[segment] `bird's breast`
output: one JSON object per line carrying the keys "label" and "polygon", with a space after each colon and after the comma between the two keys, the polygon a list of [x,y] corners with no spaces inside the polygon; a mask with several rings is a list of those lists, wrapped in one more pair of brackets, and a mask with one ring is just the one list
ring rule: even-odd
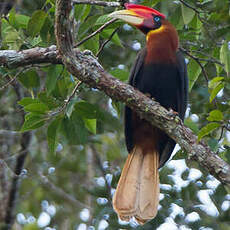
{"label": "bird's breast", "polygon": [[143,67],[137,79],[136,80],[136,87],[142,92],[150,95],[163,106],[166,108],[171,108],[177,111],[177,98],[180,88],[180,79],[178,69],[176,65],[172,64],[158,64],[160,63],[155,64],[151,63],[153,64],[148,64]]}

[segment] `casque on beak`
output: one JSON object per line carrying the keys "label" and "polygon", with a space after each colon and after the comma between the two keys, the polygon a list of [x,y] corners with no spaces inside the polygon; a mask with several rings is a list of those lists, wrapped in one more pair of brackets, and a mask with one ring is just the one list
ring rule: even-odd
{"label": "casque on beak", "polygon": [[121,11],[116,11],[108,15],[109,17],[123,20],[124,21],[135,26],[139,26],[139,25],[143,24],[145,18],[143,17],[142,17],[132,10],[119,10]]}
{"label": "casque on beak", "polygon": [[146,22],[147,22],[148,26],[149,24],[154,21],[152,20],[154,15],[160,16],[161,18],[165,19],[165,15],[156,10],[145,6],[133,4],[126,3],[125,5],[126,9],[124,10],[116,11],[108,15],[108,16],[113,18],[120,19],[128,23],[137,27],[145,26]]}

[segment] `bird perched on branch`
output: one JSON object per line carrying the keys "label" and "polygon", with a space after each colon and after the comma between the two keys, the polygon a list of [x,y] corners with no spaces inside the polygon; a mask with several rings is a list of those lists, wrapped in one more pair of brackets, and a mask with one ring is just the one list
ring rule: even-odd
{"label": "bird perched on branch", "polygon": [[[183,121],[187,104],[188,83],[186,66],[184,57],[178,50],[178,35],[176,30],[172,24],[166,20],[166,16],[154,9],[140,5],[132,4],[125,4],[126,10],[115,11],[108,16],[114,18],[121,19],[142,31],[146,36],[146,46],[139,54],[132,68],[129,81],[130,84],[145,94],[149,95],[167,109],[171,109],[177,113]],[[125,107],[125,132],[126,144],[129,154],[123,169],[113,200],[113,205],[114,209],[122,220],[128,220],[133,217],[141,224],[155,217],[157,213],[159,201],[159,168],[163,166],[170,157],[175,146],[175,141],[162,131],[141,118],[133,111],[129,107]]]}

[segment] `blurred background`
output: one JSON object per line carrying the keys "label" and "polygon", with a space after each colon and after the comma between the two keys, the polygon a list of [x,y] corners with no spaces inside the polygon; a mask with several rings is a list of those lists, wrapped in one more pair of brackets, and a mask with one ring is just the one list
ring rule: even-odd
{"label": "blurred background", "polygon": [[[39,229],[50,230],[66,229],[83,230],[124,229],[191,230],[230,230],[230,197],[227,188],[196,163],[187,159],[187,153],[176,146],[172,159],[160,171],[161,189],[159,211],[156,218],[143,226],[138,226],[134,219],[129,223],[118,220],[117,216],[113,210],[111,202],[127,153],[124,141],[123,126],[123,104],[111,99],[103,93],[80,83],[75,94],[72,93],[78,81],[71,76],[62,65],[38,64],[25,67],[15,68],[0,67],[0,176],[1,180],[0,191],[0,223],[4,224],[8,216],[12,225],[7,229],[24,230],[35,230]],[[222,158],[230,164],[230,104],[229,100],[230,96],[230,29],[229,0],[194,0],[186,1],[156,0],[134,2],[153,7],[165,14],[178,30],[181,49],[184,53],[188,67],[190,87],[189,104],[186,114],[185,124],[189,127],[201,138]],[[55,45],[54,24],[55,0],[20,1],[1,1],[1,25],[0,46],[1,50],[18,50]],[[79,48],[83,50],[87,49],[97,56],[104,69],[122,81],[127,81],[130,69],[139,50],[145,46],[145,36],[132,27],[119,21],[107,26],[103,31],[82,44]],[[72,21],[74,25],[73,33],[76,44],[109,20],[106,15],[119,8],[104,7],[93,5],[75,4],[73,8]],[[100,52],[99,51],[105,41],[109,41]],[[7,200],[11,193],[12,203]],[[71,100],[65,103],[71,94]],[[15,185],[14,191],[11,185]]]}

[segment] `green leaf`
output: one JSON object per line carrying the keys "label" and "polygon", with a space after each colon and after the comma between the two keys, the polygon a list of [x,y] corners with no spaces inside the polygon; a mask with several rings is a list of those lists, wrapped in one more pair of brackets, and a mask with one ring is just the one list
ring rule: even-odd
{"label": "green leaf", "polygon": [[7,35],[3,36],[3,43],[4,43],[9,47],[7,48],[12,49],[19,50],[21,46],[23,43],[23,41],[21,37],[19,32],[16,31],[13,27],[9,27],[7,31],[6,32],[5,30],[6,34]]}
{"label": "green leaf", "polygon": [[48,112],[49,110],[48,106],[42,103],[33,103],[35,104],[30,104],[24,107],[24,110],[28,112],[39,113],[44,114]]}
{"label": "green leaf", "polygon": [[219,110],[213,110],[213,112],[212,110],[207,118],[208,121],[222,121],[223,119],[223,113]]}
{"label": "green leaf", "polygon": [[183,28],[184,24],[182,15],[181,11],[181,7],[176,7],[176,9],[169,19],[171,23],[175,26],[177,30],[181,30]]}
{"label": "green leaf", "polygon": [[40,35],[43,42],[48,42],[46,43],[50,44],[55,40],[54,29],[53,23],[50,17],[48,16],[47,16],[43,25],[40,31]]}
{"label": "green leaf", "polygon": [[142,3],[143,5],[151,7],[155,6],[157,3],[161,1],[162,0],[144,0]]}
{"label": "green leaf", "polygon": [[98,15],[92,15],[94,16],[89,16],[85,21],[84,23],[81,23],[78,31],[79,35],[78,33],[78,38],[81,39],[83,38],[90,29],[92,29],[93,26],[98,18]]}
{"label": "green leaf", "polygon": [[97,120],[95,119],[84,119],[85,126],[91,133],[96,134],[96,128]]}
{"label": "green leaf", "polygon": [[85,19],[89,14],[91,10],[91,5],[84,5],[84,10],[81,17],[81,21],[84,21]]}
{"label": "green leaf", "polygon": [[99,17],[96,21],[95,25],[102,25],[109,21],[111,18],[108,17],[108,15],[103,15]]}
{"label": "green leaf", "polygon": [[51,95],[50,94],[55,88],[57,80],[63,68],[61,65],[51,65],[48,70],[46,81],[46,82],[47,95]]}
{"label": "green leaf", "polygon": [[60,125],[63,118],[64,117],[58,117],[50,123],[47,130],[47,137],[48,145],[50,153],[54,153],[56,149],[58,143],[57,142],[57,136]]}
{"label": "green leaf", "polygon": [[224,77],[217,77],[213,78],[211,81],[210,80],[208,85],[209,87],[209,88],[213,89],[214,88],[221,82],[224,80]]}
{"label": "green leaf", "polygon": [[91,6],[90,5],[78,4],[80,5],[75,5],[74,11],[75,19],[78,20],[84,21],[85,19],[89,14],[91,10]]}
{"label": "green leaf", "polygon": [[66,137],[70,144],[84,144],[87,142],[88,136],[88,131],[86,127],[85,126],[83,119],[74,111],[71,116],[70,118],[65,117],[62,121],[62,131],[65,136]]}
{"label": "green leaf", "polygon": [[35,37],[40,31],[44,23],[47,16],[47,15],[44,11],[40,10],[38,10],[34,12],[31,18],[28,23],[27,30],[30,36]]}
{"label": "green leaf", "polygon": [[78,101],[75,105],[75,112],[83,118],[92,119],[97,118],[97,115],[98,111],[96,106],[87,102],[83,101],[79,102]]}
{"label": "green leaf", "polygon": [[[100,34],[101,36],[107,39],[109,38],[114,31],[114,29],[107,29],[103,30]],[[112,38],[111,41],[115,44],[122,47],[122,45],[119,37],[117,33],[115,33]]]}
{"label": "green leaf", "polygon": [[192,119],[188,117],[189,118],[185,119],[185,122],[184,122],[187,127],[189,127],[196,135],[199,131],[198,124],[197,123],[192,121]]}
{"label": "green leaf", "polygon": [[200,141],[202,137],[203,137],[209,134],[213,131],[219,127],[220,127],[220,124],[218,123],[217,123],[214,122],[210,123],[203,127],[198,134],[198,141]]}
{"label": "green leaf", "polygon": [[120,117],[122,108],[121,105],[122,104],[118,101],[112,100],[112,105],[113,107],[116,111],[118,116]]}
{"label": "green leaf", "polygon": [[[199,18],[198,15],[195,15],[195,16],[191,22],[190,22],[189,26],[190,26],[196,30],[200,30],[200,29],[202,25],[202,23]],[[199,39],[199,35],[198,34],[196,38]]]}
{"label": "green leaf", "polygon": [[38,96],[39,100],[48,106],[50,110],[51,110],[58,107],[58,106],[61,104],[57,102],[54,97],[50,96],[47,96],[46,92],[42,92],[38,94]]}
{"label": "green leaf", "polygon": [[224,83],[220,83],[211,91],[210,100],[210,104],[219,92],[221,90],[224,88]]}
{"label": "green leaf", "polygon": [[42,40],[40,36],[38,36],[33,38],[29,37],[28,40],[30,47],[34,47],[39,45],[39,42],[40,44]]}
{"label": "green leaf", "polygon": [[184,21],[184,25],[185,23],[186,25],[189,24],[190,20],[191,22],[195,14],[195,11],[188,7],[183,4],[181,4],[182,16]]}
{"label": "green leaf", "polygon": [[211,138],[208,140],[208,145],[210,146],[211,150],[216,152],[218,149],[218,140]]}
{"label": "green leaf", "polygon": [[30,19],[31,18],[25,15],[17,14],[15,13],[15,9],[13,8],[10,12],[9,17],[9,21],[12,26],[17,29],[21,28],[26,29],[27,27],[27,25]]}
{"label": "green leaf", "polygon": [[201,72],[201,68],[195,60],[191,59],[190,60],[188,65],[188,69],[189,85],[189,91],[191,91],[191,88],[192,90],[194,84],[197,80]]}
{"label": "green leaf", "polygon": [[34,70],[30,70],[28,71],[23,73],[19,75],[19,80],[25,87],[29,89],[34,88],[36,88],[40,86],[40,79],[36,71]]}
{"label": "green leaf", "polygon": [[226,40],[222,46],[220,50],[220,59],[222,63],[223,63],[225,67],[224,66],[226,73],[227,71],[228,76],[230,73],[230,51],[228,47],[228,43]]}
{"label": "green leaf", "polygon": [[173,160],[186,159],[186,152],[184,150],[180,149],[181,150],[177,151],[173,158]]}
{"label": "green leaf", "polygon": [[30,104],[38,103],[41,101],[39,99],[35,99],[30,97],[24,97],[23,99],[18,102],[18,104],[22,106],[26,106]]}
{"label": "green leaf", "polygon": [[20,131],[23,132],[31,130],[36,129],[44,125],[46,120],[47,120],[47,118],[41,115],[30,113],[25,116],[25,120],[23,125]]}
{"label": "green leaf", "polygon": [[84,45],[83,43],[85,49],[91,50],[94,54],[96,54],[99,48],[99,34],[96,35],[90,39],[85,42],[84,41]]}
{"label": "green leaf", "polygon": [[129,72],[126,71],[118,68],[112,70],[111,69],[110,74],[122,81],[126,81],[127,80],[129,76]]}
{"label": "green leaf", "polygon": [[26,224],[23,228],[23,230],[39,230],[39,228],[36,223],[28,223],[30,224]]}

